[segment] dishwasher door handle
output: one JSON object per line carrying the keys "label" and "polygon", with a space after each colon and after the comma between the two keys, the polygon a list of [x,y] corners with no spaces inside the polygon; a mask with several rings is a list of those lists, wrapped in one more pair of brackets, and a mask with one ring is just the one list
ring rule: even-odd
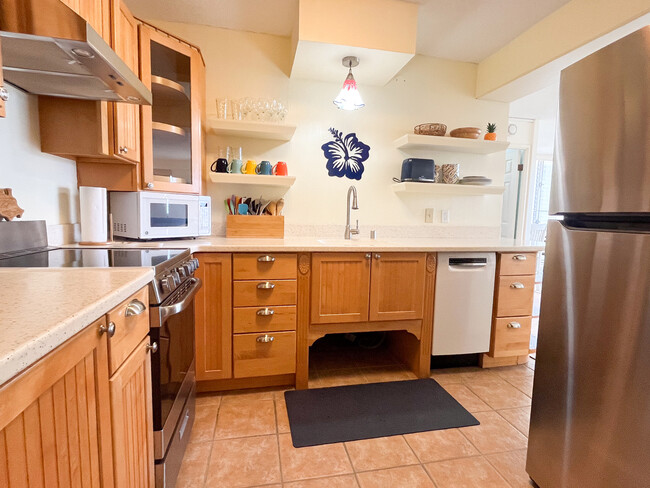
{"label": "dishwasher door handle", "polygon": [[482,267],[486,267],[487,263],[472,262],[468,262],[466,263],[459,263],[449,264],[450,267],[473,268]]}

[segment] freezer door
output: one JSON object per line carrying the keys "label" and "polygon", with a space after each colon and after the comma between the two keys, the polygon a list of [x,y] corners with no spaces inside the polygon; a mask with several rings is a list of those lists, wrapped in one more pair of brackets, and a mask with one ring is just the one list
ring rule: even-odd
{"label": "freezer door", "polygon": [[550,208],[551,213],[650,212],[650,25],[610,45],[565,69],[561,74],[559,119]]}
{"label": "freezer door", "polygon": [[650,482],[650,353],[650,234],[638,234],[568,230],[559,221],[550,221],[547,241],[536,366],[533,394],[527,465],[528,474],[542,488],[577,488],[648,487]]}

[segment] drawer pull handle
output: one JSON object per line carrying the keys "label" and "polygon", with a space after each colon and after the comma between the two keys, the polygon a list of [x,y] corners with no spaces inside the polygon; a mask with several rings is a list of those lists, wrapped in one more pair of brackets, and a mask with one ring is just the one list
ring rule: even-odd
{"label": "drawer pull handle", "polygon": [[274,337],[267,334],[259,336],[256,339],[257,342],[262,343],[269,343],[274,341]]}
{"label": "drawer pull handle", "polygon": [[523,284],[519,282],[513,282],[515,283],[511,283],[510,287],[514,289],[523,289],[525,288],[524,284]]}
{"label": "drawer pull handle", "polygon": [[157,342],[153,342],[153,343],[144,345],[147,351],[148,352],[152,352],[150,353],[155,354],[158,350],[158,344]]}
{"label": "drawer pull handle", "polygon": [[145,312],[146,306],[140,300],[134,299],[127,305],[125,313],[125,317],[140,315]]}
{"label": "drawer pull handle", "polygon": [[259,283],[257,286],[258,289],[271,289],[275,288],[275,284],[271,282],[261,282],[263,283]]}
{"label": "drawer pull handle", "polygon": [[512,259],[518,261],[526,261],[528,257],[522,254],[514,254],[516,255],[512,256]]}
{"label": "drawer pull handle", "polygon": [[108,326],[103,325],[100,325],[99,330],[99,335],[101,335],[105,333],[107,333],[109,338],[113,337],[115,333],[116,329],[114,322],[110,322],[109,321]]}
{"label": "drawer pull handle", "polygon": [[514,322],[509,322],[507,325],[507,327],[513,329],[517,329],[521,328],[521,324],[519,322],[513,321]]}
{"label": "drawer pull handle", "polygon": [[265,255],[257,258],[258,262],[274,262],[276,258],[270,255]]}
{"label": "drawer pull handle", "polygon": [[262,316],[269,316],[274,315],[274,310],[272,309],[266,308],[262,308],[264,309],[260,309],[257,311],[257,315]]}

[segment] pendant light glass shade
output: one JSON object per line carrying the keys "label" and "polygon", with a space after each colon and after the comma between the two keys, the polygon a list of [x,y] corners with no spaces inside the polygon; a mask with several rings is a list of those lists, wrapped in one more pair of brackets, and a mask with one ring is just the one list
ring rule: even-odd
{"label": "pendant light glass shade", "polygon": [[355,110],[361,108],[365,105],[357,88],[357,85],[350,67],[349,72],[345,80],[341,91],[333,102],[339,109],[348,110]]}

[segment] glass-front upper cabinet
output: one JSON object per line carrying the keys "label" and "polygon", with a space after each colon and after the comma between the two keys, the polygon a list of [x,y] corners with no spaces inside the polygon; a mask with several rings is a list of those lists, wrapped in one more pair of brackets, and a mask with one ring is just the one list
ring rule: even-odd
{"label": "glass-front upper cabinet", "polygon": [[142,106],[142,158],[143,189],[170,192],[199,193],[201,189],[201,172],[203,153],[202,127],[204,114],[205,69],[201,55],[196,48],[147,25],[141,25],[140,30],[140,58],[143,82],[151,89],[153,96],[152,106]]}

